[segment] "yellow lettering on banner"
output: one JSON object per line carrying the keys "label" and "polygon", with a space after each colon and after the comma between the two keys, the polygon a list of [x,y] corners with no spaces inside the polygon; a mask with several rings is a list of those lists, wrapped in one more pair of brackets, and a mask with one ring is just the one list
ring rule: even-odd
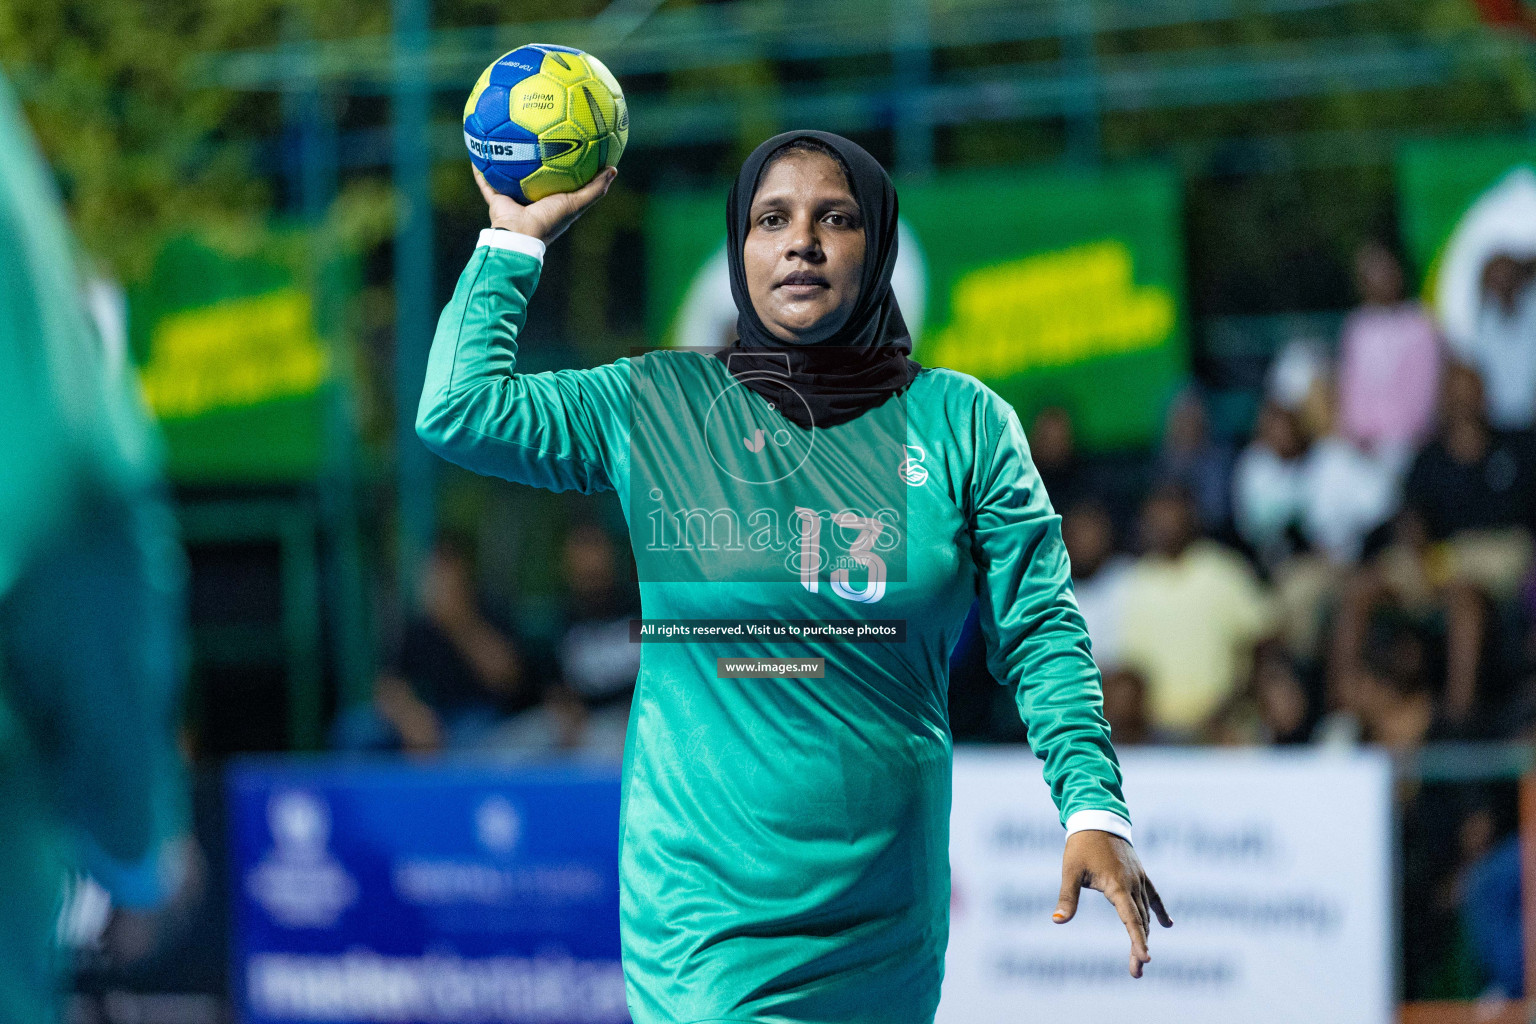
{"label": "yellow lettering on banner", "polygon": [[1120,240],[1108,239],[1057,250],[971,271],[956,281],[951,294],[951,321],[934,338],[931,359],[936,364],[985,378],[1004,378],[1031,369],[1067,366],[1093,358],[1156,348],[1169,338],[1176,323],[1174,296],[1164,287],[1135,285],[1130,249]]}
{"label": "yellow lettering on banner", "polygon": [[151,340],[150,358],[139,374],[149,408],[162,420],[185,419],[218,410],[250,407],[278,398],[312,394],[328,375],[328,356],[315,330],[310,295],[291,287],[261,295],[228,300],[210,306],[171,315],[158,323]]}

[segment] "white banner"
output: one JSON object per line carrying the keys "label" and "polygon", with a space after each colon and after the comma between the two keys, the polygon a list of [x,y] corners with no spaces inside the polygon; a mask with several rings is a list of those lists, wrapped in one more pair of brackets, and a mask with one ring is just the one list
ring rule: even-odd
{"label": "white banner", "polygon": [[1136,847],[1175,924],[1171,930],[1153,923],[1146,974],[1139,981],[1128,974],[1129,936],[1102,894],[1084,890],[1076,919],[1060,926],[1051,920],[1060,886],[1063,832],[1033,754],[1017,750],[962,748],[955,751],[951,851],[953,884],[950,937],[939,1024],[1011,1024],[1058,1019],[1080,1024],[1234,1024],[1386,1024],[1394,1018],[1391,789],[1390,761],[1376,753],[1322,754],[1310,751],[1150,750],[1122,754]]}

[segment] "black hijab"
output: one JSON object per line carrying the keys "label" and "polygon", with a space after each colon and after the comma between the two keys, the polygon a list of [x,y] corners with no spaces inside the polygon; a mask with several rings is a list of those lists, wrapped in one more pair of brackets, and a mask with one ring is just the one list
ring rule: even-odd
{"label": "black hijab", "polygon": [[[833,426],[853,419],[908,386],[922,366],[908,357],[913,344],[890,285],[897,254],[897,194],[883,167],[862,147],[836,134],[806,130],[778,134],[758,146],[743,164],[727,202],[727,253],[732,294],[738,311],[738,338],[732,346],[717,353],[740,382],[773,403],[780,413],[803,428]],[[792,344],[778,339],[764,327],[752,304],[744,271],[743,246],[750,227],[750,208],[763,170],[774,153],[797,139],[814,139],[839,154],[848,173],[850,189],[863,219],[866,243],[859,295],[846,323],[832,336],[816,344]]]}

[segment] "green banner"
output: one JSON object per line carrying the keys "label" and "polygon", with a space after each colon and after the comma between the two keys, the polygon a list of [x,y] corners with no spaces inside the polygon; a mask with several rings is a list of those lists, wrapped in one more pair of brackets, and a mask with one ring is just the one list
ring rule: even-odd
{"label": "green banner", "polygon": [[129,292],[130,342],[147,403],[159,421],[168,444],[170,476],[182,483],[262,483],[310,480],[320,474],[326,455],[327,420],[338,363],[332,343],[322,336],[318,278],[294,252],[293,239],[281,239],[259,252],[231,255],[193,238],[180,238],[165,246],[147,283]]}
{"label": "green banner", "polygon": [[[911,231],[901,244],[912,269],[905,296],[899,267],[896,287],[917,339],[914,356],[926,365],[944,366],[975,375],[1016,406],[1026,425],[1044,406],[1063,406],[1073,417],[1084,448],[1099,449],[1151,443],[1159,435],[1166,403],[1188,371],[1178,180],[1166,169],[1142,167],[1099,172],[1044,172],[942,176],[934,181],[898,184],[903,222]],[[728,311],[728,295],[721,300],[725,190],[708,194],[654,197],[649,213],[650,332],[662,344],[710,337]],[[710,332],[684,320],[712,313],[717,318]]]}

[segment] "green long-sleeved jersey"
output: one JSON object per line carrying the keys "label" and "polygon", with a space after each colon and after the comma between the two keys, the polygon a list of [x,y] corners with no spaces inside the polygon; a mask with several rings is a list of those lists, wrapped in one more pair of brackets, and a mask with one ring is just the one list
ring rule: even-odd
{"label": "green long-sleeved jersey", "polygon": [[[1013,408],[972,376],[925,367],[904,394],[849,422],[804,433],[737,381],[718,357],[698,351],[658,350],[589,369],[516,374],[517,339],[542,267],[543,243],[511,232],[487,229],[438,322],[417,419],[417,433],[433,452],[474,471],[556,491],[617,491],[641,572],[642,616],[648,620],[831,620],[905,622],[900,642],[859,643],[769,639],[644,644],[624,757],[620,859],[622,946],[631,1013],[638,1024],[697,1024],[715,1021],[929,1024],[938,1001],[948,929],[951,741],[947,718],[948,662],[970,606],[978,597],[990,671],[1016,692],[1018,707],[1067,830],[1098,828],[1131,838],[1119,768],[1101,711],[1101,693],[1059,528]],[[717,658],[825,658],[820,678],[718,678]]]}

